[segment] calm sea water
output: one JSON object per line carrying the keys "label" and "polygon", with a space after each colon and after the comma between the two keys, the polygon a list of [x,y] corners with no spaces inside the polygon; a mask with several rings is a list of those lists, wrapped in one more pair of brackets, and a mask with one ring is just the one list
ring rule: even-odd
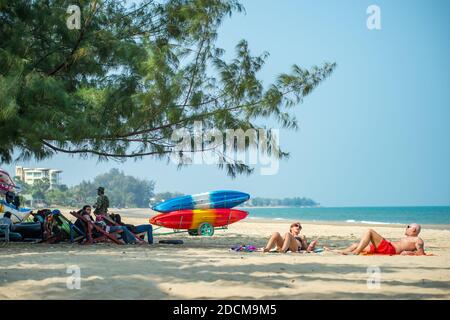
{"label": "calm sea water", "polygon": [[249,218],[259,218],[283,220],[296,221],[334,221],[356,223],[366,223],[371,224],[376,223],[399,224],[406,224],[415,222],[423,224],[445,224],[450,225],[450,206],[441,207],[350,207],[328,208],[324,207],[314,208],[300,208],[296,207],[278,208],[247,208],[243,210],[249,211]]}

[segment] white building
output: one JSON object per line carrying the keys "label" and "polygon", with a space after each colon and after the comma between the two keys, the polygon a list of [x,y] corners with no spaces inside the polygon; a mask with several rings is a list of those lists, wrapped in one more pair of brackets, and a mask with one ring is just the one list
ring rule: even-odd
{"label": "white building", "polygon": [[29,185],[33,185],[35,181],[40,180],[47,178],[50,183],[50,188],[61,184],[61,176],[62,170],[43,168],[25,168],[21,166],[16,166],[16,170],[15,174],[19,179]]}

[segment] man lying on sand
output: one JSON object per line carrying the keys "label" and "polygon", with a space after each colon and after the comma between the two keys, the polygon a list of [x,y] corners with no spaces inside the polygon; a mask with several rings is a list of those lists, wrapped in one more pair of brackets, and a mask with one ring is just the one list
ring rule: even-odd
{"label": "man lying on sand", "polygon": [[285,253],[289,250],[293,252],[297,252],[301,250],[305,250],[309,252],[313,251],[318,240],[313,241],[308,245],[305,235],[299,235],[302,228],[301,224],[298,222],[295,223],[291,224],[289,232],[285,233],[284,237],[281,237],[280,233],[278,232],[273,233],[263,251],[264,252],[269,252],[272,248],[276,247],[278,252]]}
{"label": "man lying on sand", "polygon": [[386,240],[382,236],[372,229],[367,229],[359,243],[355,243],[343,250],[338,252],[345,254],[357,255],[361,253],[391,255],[401,254],[404,255],[425,255],[424,248],[424,241],[420,238],[418,236],[421,230],[421,226],[415,223],[407,226],[405,232],[405,237],[397,242],[391,242]]}

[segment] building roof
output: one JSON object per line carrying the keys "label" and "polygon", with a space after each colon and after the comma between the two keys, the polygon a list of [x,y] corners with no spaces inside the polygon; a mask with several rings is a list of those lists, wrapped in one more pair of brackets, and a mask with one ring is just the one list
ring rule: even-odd
{"label": "building roof", "polygon": [[16,169],[20,168],[21,169],[25,171],[49,171],[57,173],[59,173],[63,171],[59,169],[43,168],[29,168],[20,166],[16,166]]}

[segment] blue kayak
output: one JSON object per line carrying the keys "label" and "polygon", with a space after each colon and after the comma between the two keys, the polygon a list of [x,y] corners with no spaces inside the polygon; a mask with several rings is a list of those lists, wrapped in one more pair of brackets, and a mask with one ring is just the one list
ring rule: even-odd
{"label": "blue kayak", "polygon": [[173,198],[155,205],[152,209],[159,212],[165,213],[178,210],[206,209],[225,208],[232,208],[241,204],[248,200],[251,196],[249,194],[237,191],[225,190],[220,190],[194,195],[190,195]]}
{"label": "blue kayak", "polygon": [[13,222],[20,222],[27,217],[30,213],[32,209],[28,208],[24,208],[22,207],[18,208],[13,204],[9,203],[4,200],[0,200],[0,217],[3,217],[4,212],[9,212],[13,213],[11,218]]}

